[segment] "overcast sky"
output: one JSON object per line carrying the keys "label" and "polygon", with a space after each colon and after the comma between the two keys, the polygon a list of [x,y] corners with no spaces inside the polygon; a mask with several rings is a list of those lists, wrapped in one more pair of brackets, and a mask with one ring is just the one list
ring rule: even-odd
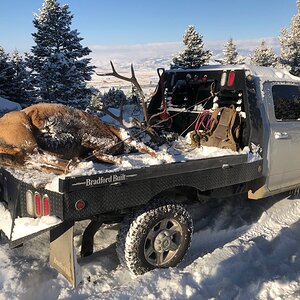
{"label": "overcast sky", "polygon": [[[236,0],[193,1],[161,0],[115,0],[111,1],[105,0],[58,0],[62,4],[69,3],[70,11],[74,14],[73,27],[79,30],[84,46],[109,45],[126,45],[150,43],[175,42],[181,42],[183,34],[187,26],[191,24],[196,26],[196,30],[203,35],[205,42],[226,41],[230,36],[235,40],[247,40],[278,36],[283,26],[289,26],[292,17],[296,12],[296,0],[254,0],[250,1]],[[32,24],[33,13],[37,13],[42,6],[43,0],[0,0],[0,45],[7,51],[17,48],[20,52],[29,51],[33,43],[31,33],[35,31]]]}

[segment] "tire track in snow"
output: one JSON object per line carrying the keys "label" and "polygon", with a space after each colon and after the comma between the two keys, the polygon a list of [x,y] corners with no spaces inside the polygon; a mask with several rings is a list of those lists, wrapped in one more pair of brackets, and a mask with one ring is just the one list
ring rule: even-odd
{"label": "tire track in snow", "polygon": [[9,256],[7,254],[9,250],[7,245],[3,245],[1,242],[0,247],[0,299],[17,299],[16,293],[22,289],[18,283],[19,279],[18,273],[15,267],[11,265],[11,261]]}
{"label": "tire track in snow", "polygon": [[[137,299],[135,296],[152,298],[159,297],[166,299],[206,299],[215,297],[217,299],[273,299],[277,297],[290,298],[300,292],[300,287],[297,281],[300,274],[300,254],[299,248],[300,240],[298,234],[300,227],[300,199],[289,200],[287,197],[278,202],[274,197],[262,201],[270,201],[271,206],[258,216],[258,221],[252,224],[244,224],[240,227],[227,229],[227,238],[232,240],[222,245],[222,241],[216,241],[215,245],[220,244],[220,247],[205,255],[196,259],[182,269],[178,268],[172,268],[165,270],[155,270],[136,279],[123,287],[115,287],[115,291],[103,294],[102,298],[117,299],[121,297]],[[196,233],[196,240],[202,235]],[[222,233],[226,233],[226,229],[222,229]],[[263,207],[264,203],[256,205]]]}
{"label": "tire track in snow", "polygon": [[[0,243],[0,285],[5,286],[0,291],[0,298],[13,299],[17,293],[19,299],[38,299],[46,294],[49,299],[139,299],[143,298],[154,299],[206,299],[214,297],[218,299],[274,299],[278,297],[296,299],[300,294],[299,280],[300,256],[298,232],[300,231],[300,199],[290,200],[282,196],[268,199],[257,202],[227,202],[213,209],[203,206],[195,220],[196,231],[193,240],[191,250],[186,260],[176,268],[156,270],[137,277],[132,277],[126,269],[119,265],[114,247],[116,230],[100,230],[95,237],[95,252],[93,256],[79,260],[82,267],[84,282],[75,291],[70,287],[65,279],[54,270],[48,267],[47,262],[48,252],[37,248],[46,248],[47,236],[40,240],[29,242],[24,249],[8,250],[8,246]],[[75,244],[79,252],[82,228],[79,225],[75,238]]]}
{"label": "tire track in snow", "polygon": [[[236,239],[195,261],[184,269],[185,272],[196,274],[192,279],[207,292],[203,294],[204,298],[209,297],[217,297],[231,299],[234,297],[241,299],[252,299],[256,296],[260,299],[268,299],[268,296],[275,300],[266,290],[265,281],[273,280],[273,276],[283,275],[285,270],[280,270],[280,266],[275,266],[284,260],[289,259],[286,247],[280,247],[280,232],[299,221],[300,213],[300,199],[290,200],[285,198],[263,213],[259,220],[250,227],[246,232]],[[299,284],[292,280],[290,283],[296,291],[299,289]],[[297,236],[292,236],[292,242],[287,239],[286,245],[294,245],[293,240]],[[266,296],[259,294],[263,285],[264,287]],[[253,285],[247,283],[253,281],[253,277],[263,278],[256,280]],[[193,273],[196,268],[202,272],[197,273]],[[279,236],[279,241],[275,240]],[[291,251],[291,260],[293,251]],[[296,264],[299,265],[299,259]],[[270,285],[271,289],[274,286]]]}

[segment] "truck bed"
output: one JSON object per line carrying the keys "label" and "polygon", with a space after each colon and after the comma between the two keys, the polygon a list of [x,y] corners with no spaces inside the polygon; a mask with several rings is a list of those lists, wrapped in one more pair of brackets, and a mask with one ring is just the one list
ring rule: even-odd
{"label": "truck bed", "polygon": [[[123,171],[98,174],[89,176],[76,176],[59,179],[59,192],[54,192],[49,190],[37,188],[31,185],[17,179],[9,172],[4,169],[0,169],[0,177],[3,187],[3,199],[8,203],[8,207],[14,212],[14,216],[29,217],[26,206],[26,191],[38,192],[41,195],[47,194],[50,200],[50,214],[58,217],[64,221],[86,219],[103,214],[114,212],[144,204],[151,200],[153,197],[164,191],[177,187],[193,187],[202,192],[249,182],[262,177],[262,160],[257,160],[249,163],[247,154],[241,154],[203,159],[159,165],[150,166],[148,167]],[[78,211],[75,207],[75,203],[79,200],[83,200],[86,204],[84,209]]]}

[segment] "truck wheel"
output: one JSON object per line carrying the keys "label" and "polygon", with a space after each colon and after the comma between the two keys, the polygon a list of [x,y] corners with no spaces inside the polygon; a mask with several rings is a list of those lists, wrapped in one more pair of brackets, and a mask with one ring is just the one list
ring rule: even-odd
{"label": "truck wheel", "polygon": [[164,268],[176,266],[182,259],[190,246],[192,233],[193,229],[192,220],[186,209],[180,204],[178,204],[171,200],[165,199],[161,199],[152,203],[126,217],[120,227],[119,233],[117,237],[117,252],[121,263],[127,267],[133,274],[138,275],[142,274],[156,268]]}

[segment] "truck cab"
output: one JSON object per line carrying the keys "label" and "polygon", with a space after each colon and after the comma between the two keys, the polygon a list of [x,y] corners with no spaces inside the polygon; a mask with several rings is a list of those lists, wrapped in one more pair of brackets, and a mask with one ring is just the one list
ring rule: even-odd
{"label": "truck cab", "polygon": [[300,160],[299,156],[300,142],[300,78],[292,75],[287,71],[255,67],[252,71],[257,88],[259,91],[258,98],[261,102],[261,107],[264,132],[264,174],[266,178],[265,184],[255,193],[249,195],[253,198],[260,198],[297,188],[300,184]]}

